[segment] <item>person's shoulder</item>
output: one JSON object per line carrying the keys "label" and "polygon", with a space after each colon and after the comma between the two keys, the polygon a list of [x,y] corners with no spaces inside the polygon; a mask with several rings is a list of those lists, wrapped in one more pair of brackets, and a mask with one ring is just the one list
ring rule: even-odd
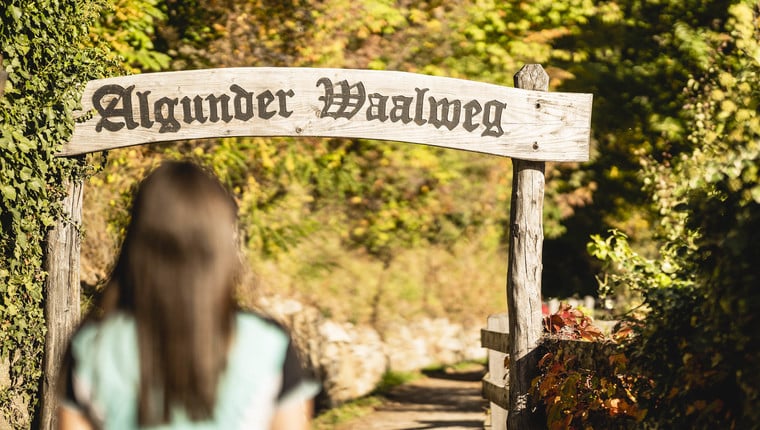
{"label": "person's shoulder", "polygon": [[277,336],[281,336],[285,338],[289,338],[289,334],[288,330],[283,324],[271,317],[261,313],[249,310],[241,310],[236,315],[236,323],[237,329],[241,331],[245,337],[251,334],[250,332],[266,332]]}
{"label": "person's shoulder", "polygon": [[85,322],[72,337],[68,353],[72,362],[76,363],[77,373],[81,378],[85,374],[93,384],[98,377],[101,381],[109,381],[116,384],[131,380],[139,375],[139,357],[137,347],[136,327],[132,317],[123,313],[115,313],[100,320],[93,320]]}
{"label": "person's shoulder", "polygon": [[252,360],[260,363],[262,368],[277,368],[282,361],[291,342],[289,334],[283,325],[272,319],[258,313],[248,312],[239,312],[236,316],[234,340],[234,347],[232,351],[232,359],[233,367],[240,363],[245,367],[249,367]]}
{"label": "person's shoulder", "polygon": [[132,317],[122,312],[117,312],[100,319],[87,320],[83,322],[72,336],[72,342],[89,343],[98,338],[111,336],[118,337],[135,330],[134,325],[134,321]]}

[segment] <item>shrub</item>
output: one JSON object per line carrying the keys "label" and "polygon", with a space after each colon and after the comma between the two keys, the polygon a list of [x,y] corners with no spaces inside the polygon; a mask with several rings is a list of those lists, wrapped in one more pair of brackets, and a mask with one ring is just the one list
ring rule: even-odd
{"label": "shrub", "polygon": [[631,288],[641,292],[644,320],[637,326],[629,347],[630,369],[655,382],[649,396],[640,396],[641,407],[648,410],[642,424],[646,428],[760,428],[760,412],[758,405],[760,381],[755,367],[760,360],[760,335],[757,328],[760,300],[757,293],[760,229],[760,86],[760,5],[751,1],[737,1],[729,7],[730,18],[725,25],[726,33],[712,34],[706,41],[709,52],[706,70],[689,81],[685,109],[693,122],[687,143],[693,146],[688,153],[659,162],[643,158],[644,177],[660,218],[657,233],[660,243],[658,256],[653,259],[644,258],[633,250],[623,235],[616,233],[605,239],[596,236],[590,245],[592,254],[606,261],[610,289]]}
{"label": "shrub", "polygon": [[544,331],[548,334],[541,346],[547,350],[539,362],[540,374],[532,383],[531,396],[545,414],[547,427],[552,430],[567,429],[621,429],[636,428],[647,412],[638,405],[637,393],[649,385],[648,381],[630,373],[628,366],[629,361],[623,347],[618,342],[632,332],[626,325],[611,336],[604,336],[600,329],[593,325],[591,318],[563,303],[557,313],[545,317]]}

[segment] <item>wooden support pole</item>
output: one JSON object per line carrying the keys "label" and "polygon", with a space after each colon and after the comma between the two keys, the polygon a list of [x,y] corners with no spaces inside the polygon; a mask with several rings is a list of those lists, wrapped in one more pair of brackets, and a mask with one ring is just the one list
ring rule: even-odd
{"label": "wooden support pole", "polygon": [[[510,237],[507,288],[507,302],[509,323],[510,353],[508,428],[523,430],[544,428],[531,411],[527,401],[531,382],[537,371],[537,347],[542,334],[541,290],[543,234],[543,204],[545,180],[545,162],[513,159],[513,175],[510,218]],[[524,65],[514,77],[515,87],[522,89],[548,91],[549,77],[540,64]],[[535,104],[536,111],[542,110],[539,102]],[[525,142],[536,147],[538,142]]]}
{"label": "wooden support pole", "polygon": [[4,69],[3,64],[3,57],[1,53],[0,56],[0,98],[2,98],[4,94],[5,86],[7,80],[8,74]]}
{"label": "wooden support pole", "polygon": [[61,364],[71,335],[80,321],[80,231],[82,212],[83,180],[73,179],[67,184],[68,194],[62,203],[67,218],[61,220],[48,232],[45,268],[48,274],[45,285],[45,314],[47,329],[45,344],[44,366],[40,418],[40,430],[53,430],[57,428],[57,417],[56,412],[60,387]]}

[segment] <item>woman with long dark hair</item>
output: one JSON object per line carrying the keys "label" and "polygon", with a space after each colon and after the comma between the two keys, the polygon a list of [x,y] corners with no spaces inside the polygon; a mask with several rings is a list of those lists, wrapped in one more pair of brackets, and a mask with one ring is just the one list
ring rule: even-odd
{"label": "woman with long dark hair", "polygon": [[165,162],[144,180],[135,196],[129,226],[116,265],[97,306],[72,338],[67,363],[66,390],[58,416],[61,430],[97,428],[109,429],[159,428],[248,429],[308,429],[312,401],[317,385],[305,378],[287,332],[273,322],[255,314],[237,311],[233,294],[240,263],[235,237],[236,207],[232,198],[216,178],[190,162]]}

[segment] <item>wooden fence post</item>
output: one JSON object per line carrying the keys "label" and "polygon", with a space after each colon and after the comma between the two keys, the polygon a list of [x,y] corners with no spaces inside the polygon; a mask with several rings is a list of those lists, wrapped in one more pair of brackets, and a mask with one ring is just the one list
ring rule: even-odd
{"label": "wooden fence post", "polygon": [[487,329],[481,331],[481,346],[488,349],[488,372],[482,381],[482,396],[490,401],[490,425],[486,427],[493,430],[506,430],[506,426],[509,406],[508,381],[508,355],[509,351],[508,332],[509,325],[507,313],[501,313],[488,316]]}
{"label": "wooden fence post", "polygon": [[[510,357],[508,428],[524,430],[543,428],[536,420],[527,403],[531,380],[536,373],[538,343],[542,334],[541,286],[542,265],[543,229],[542,219],[545,178],[545,162],[529,161],[512,158],[513,176],[511,202],[509,260],[507,284],[507,302],[509,323]],[[548,91],[549,77],[540,64],[524,65],[514,77],[515,87],[522,89]],[[540,112],[540,101],[534,107]],[[525,142],[537,146],[536,142]]]}
{"label": "wooden fence post", "polygon": [[47,327],[45,342],[44,367],[40,416],[40,430],[53,430],[57,428],[57,411],[61,364],[70,337],[80,321],[80,232],[82,208],[83,181],[79,179],[71,179],[67,186],[68,194],[63,202],[64,211],[69,218],[60,220],[49,232],[47,238],[46,261],[45,268],[48,274],[45,284],[45,315]]}

